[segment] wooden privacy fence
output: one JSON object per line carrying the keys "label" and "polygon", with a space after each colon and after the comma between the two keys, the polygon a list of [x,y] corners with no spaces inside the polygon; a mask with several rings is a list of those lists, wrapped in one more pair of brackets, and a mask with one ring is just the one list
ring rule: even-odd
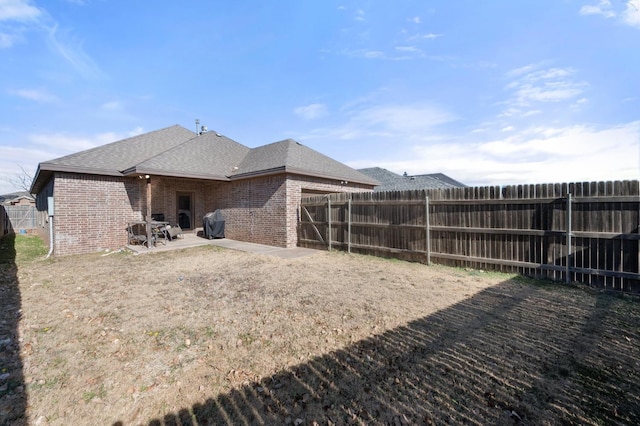
{"label": "wooden privacy fence", "polygon": [[305,198],[300,205],[299,246],[316,248],[337,248],[361,253],[455,266],[520,273],[524,275],[567,282],[576,281],[604,288],[640,293],[639,248],[640,186],[638,181],[617,181],[558,184],[477,187],[440,190],[332,194]]}
{"label": "wooden privacy fence", "polygon": [[28,230],[37,228],[37,210],[35,206],[29,205],[17,205],[13,206],[4,206],[7,214],[11,223],[11,227],[17,232],[20,230]]}

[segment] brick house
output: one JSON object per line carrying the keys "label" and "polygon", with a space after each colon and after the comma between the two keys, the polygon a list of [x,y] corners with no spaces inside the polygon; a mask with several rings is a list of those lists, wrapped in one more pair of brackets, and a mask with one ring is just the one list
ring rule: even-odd
{"label": "brick house", "polygon": [[53,197],[55,210],[53,225],[55,255],[79,254],[122,247],[127,243],[127,222],[146,219],[147,211],[154,215],[161,214],[167,222],[179,224],[187,230],[202,226],[202,217],[208,212],[220,209],[226,221],[225,233],[228,238],[283,247],[297,246],[297,229],[300,199],[306,194],[371,191],[378,182],[345,165],[290,139],[251,149],[216,132],[195,133],[176,125],[59,158],[39,164],[31,189],[36,196],[37,209],[46,217],[48,197]]}

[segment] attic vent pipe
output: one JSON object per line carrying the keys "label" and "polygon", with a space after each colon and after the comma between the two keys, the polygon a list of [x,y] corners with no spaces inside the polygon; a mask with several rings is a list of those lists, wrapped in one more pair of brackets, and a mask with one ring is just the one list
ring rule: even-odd
{"label": "attic vent pipe", "polygon": [[200,134],[203,134],[208,132],[208,130],[207,126],[203,126],[205,125],[201,126],[201,129]]}

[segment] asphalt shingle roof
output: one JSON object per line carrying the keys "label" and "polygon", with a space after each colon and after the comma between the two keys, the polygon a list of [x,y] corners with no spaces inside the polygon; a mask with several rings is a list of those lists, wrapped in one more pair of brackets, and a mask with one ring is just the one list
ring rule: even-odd
{"label": "asphalt shingle roof", "polygon": [[290,139],[251,149],[214,131],[198,135],[178,125],[165,128],[45,162],[40,163],[32,188],[32,193],[38,193],[54,171],[60,171],[118,176],[153,174],[158,175],[223,180],[233,180],[268,174],[287,172],[365,184],[373,186],[377,184],[376,180],[295,141]]}
{"label": "asphalt shingle roof", "polygon": [[162,153],[138,164],[135,168],[137,172],[143,174],[154,174],[190,177],[216,178],[226,180],[233,170],[249,152],[249,148],[233,140],[214,132],[209,132],[200,135]]}
{"label": "asphalt shingle roof", "polygon": [[358,171],[380,182],[380,185],[375,187],[374,191],[378,192],[399,190],[442,189],[457,187],[464,187],[465,185],[452,179],[445,175],[440,173],[435,174],[408,176],[402,176],[380,167],[359,169]]}
{"label": "asphalt shingle roof", "polygon": [[41,163],[41,167],[49,165],[83,168],[99,171],[119,173],[132,167],[139,163],[179,145],[190,139],[194,138],[196,134],[178,125],[177,125],[132,137],[108,144]]}
{"label": "asphalt shingle roof", "polygon": [[246,156],[232,177],[236,178],[269,172],[279,172],[283,171],[347,181],[375,185],[377,181],[331,158],[301,144],[294,140],[288,139],[252,149]]}

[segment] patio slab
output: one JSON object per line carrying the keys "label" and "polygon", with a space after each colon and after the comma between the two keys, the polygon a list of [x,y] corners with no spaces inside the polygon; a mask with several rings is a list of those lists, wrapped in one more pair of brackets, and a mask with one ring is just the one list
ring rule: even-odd
{"label": "patio slab", "polygon": [[209,239],[201,237],[194,233],[185,232],[184,237],[170,241],[165,244],[159,243],[150,249],[145,246],[139,245],[128,245],[127,248],[137,254],[150,253],[175,250],[200,246],[209,245],[235,250],[258,254],[274,256],[286,259],[294,259],[309,256],[320,253],[320,250],[299,247],[289,248],[284,248],[233,240],[225,238],[221,239]]}

